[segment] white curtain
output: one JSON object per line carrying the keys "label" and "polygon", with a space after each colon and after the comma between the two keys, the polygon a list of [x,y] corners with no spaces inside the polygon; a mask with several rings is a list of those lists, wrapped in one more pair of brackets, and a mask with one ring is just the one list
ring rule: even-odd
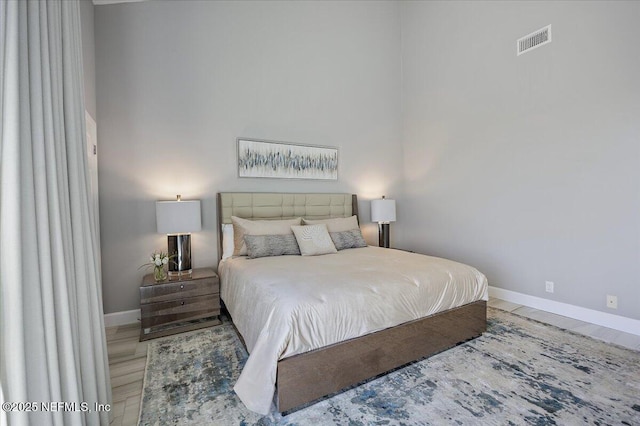
{"label": "white curtain", "polygon": [[41,1],[1,0],[0,5],[0,343],[0,398],[8,402],[65,402],[71,404],[48,412],[12,411],[4,414],[9,425],[60,425],[109,424],[109,412],[96,412],[94,404],[111,404],[111,395],[103,318],[99,254],[88,176],[85,138],[79,5],[78,1],[56,0]]}

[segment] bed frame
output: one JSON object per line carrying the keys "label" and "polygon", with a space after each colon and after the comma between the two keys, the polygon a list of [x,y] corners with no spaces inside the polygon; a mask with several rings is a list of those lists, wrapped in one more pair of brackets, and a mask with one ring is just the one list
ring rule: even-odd
{"label": "bed frame", "polygon": [[[279,412],[285,412],[412,362],[442,351],[479,336],[486,330],[486,301],[478,301],[387,329],[280,360],[277,367],[276,391],[276,404]],[[235,193],[218,193],[217,204],[218,214],[219,258],[222,252],[221,224],[231,223],[231,215],[250,219],[283,219],[301,216],[310,219],[357,216],[358,212],[356,195],[348,194]]]}

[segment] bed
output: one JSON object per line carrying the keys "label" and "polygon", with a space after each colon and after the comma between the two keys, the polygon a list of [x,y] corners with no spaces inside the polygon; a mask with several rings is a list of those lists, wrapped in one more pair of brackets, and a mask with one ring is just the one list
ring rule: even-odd
{"label": "bed", "polygon": [[[250,355],[234,389],[247,408],[262,414],[269,413],[274,392],[277,411],[285,412],[406,364],[444,350],[480,335],[486,330],[487,280],[477,269],[453,261],[396,250],[376,247],[358,247],[323,256],[287,255],[250,259],[242,255],[220,260],[221,297]],[[349,194],[227,193],[218,193],[218,229],[231,223],[232,216],[253,220],[279,220],[303,217],[312,220],[357,217],[357,197]],[[222,232],[220,232],[220,254],[225,250]]]}

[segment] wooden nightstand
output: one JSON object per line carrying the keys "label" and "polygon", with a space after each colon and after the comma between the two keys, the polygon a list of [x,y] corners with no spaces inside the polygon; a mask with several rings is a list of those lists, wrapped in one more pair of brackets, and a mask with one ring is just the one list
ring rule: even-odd
{"label": "wooden nightstand", "polygon": [[141,328],[140,341],[221,324],[219,319],[220,311],[219,278],[213,269],[209,268],[194,269],[191,277],[184,277],[159,283],[154,282],[153,274],[146,274],[140,288],[141,310]]}

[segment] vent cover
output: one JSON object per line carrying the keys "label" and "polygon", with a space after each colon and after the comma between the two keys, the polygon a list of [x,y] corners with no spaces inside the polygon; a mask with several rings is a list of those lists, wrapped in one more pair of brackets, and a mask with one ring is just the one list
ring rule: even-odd
{"label": "vent cover", "polygon": [[551,33],[551,24],[543,28],[525,36],[517,40],[517,56],[532,50],[548,43],[552,42]]}

